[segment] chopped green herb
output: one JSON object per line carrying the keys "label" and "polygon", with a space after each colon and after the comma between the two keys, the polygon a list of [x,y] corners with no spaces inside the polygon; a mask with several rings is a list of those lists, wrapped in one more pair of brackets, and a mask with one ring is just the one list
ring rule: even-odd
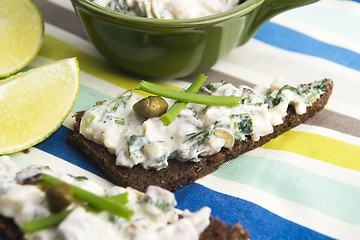
{"label": "chopped green herb", "polygon": [[272,108],[280,104],[280,102],[284,101],[285,96],[283,92],[286,90],[289,90],[293,92],[298,95],[300,95],[300,93],[298,89],[294,87],[289,85],[285,85],[279,90],[276,96],[277,97],[270,96],[272,95],[267,95],[266,103],[268,104],[269,108]]}
{"label": "chopped green herb", "polygon": [[158,208],[165,212],[167,212],[171,210],[175,207],[176,203],[176,201],[168,202],[163,199],[157,199],[155,203],[152,198],[147,195],[144,195],[139,201],[139,203],[146,203],[155,205]]}
{"label": "chopped green herb", "polygon": [[125,106],[127,102],[131,97],[132,95],[132,91],[130,90],[128,90],[113,100],[112,101],[109,106],[111,106],[110,111],[111,112],[116,112],[119,106],[120,107],[125,107]]}
{"label": "chopped green herb", "polygon": [[108,101],[107,99],[105,99],[97,101],[95,105],[98,106],[102,105]]}
{"label": "chopped green herb", "polygon": [[114,117],[114,122],[117,124],[121,125],[125,125],[125,121],[124,118],[116,117]]}
{"label": "chopped green herb", "polygon": [[247,114],[234,114],[230,116],[230,117],[233,122],[233,127],[235,130],[234,139],[239,142],[246,140],[246,135],[251,135],[253,131],[252,121],[251,117]]}
{"label": "chopped green herb", "polygon": [[92,123],[91,122],[95,119],[96,116],[90,112],[87,114],[86,113],[84,120],[85,118],[85,120],[88,125]]}
{"label": "chopped green herb", "polygon": [[73,178],[79,181],[89,180],[88,179],[88,178],[84,176],[74,176],[70,174],[66,174]]}
{"label": "chopped green herb", "polygon": [[183,147],[185,143],[187,147],[183,148],[185,149],[180,149],[180,148],[176,151],[176,155],[178,159],[184,159],[183,155],[184,156],[186,155],[197,156],[192,158],[191,157],[190,161],[197,162],[201,160],[198,156],[203,148],[203,144],[210,138],[213,132],[213,128],[209,127],[199,132],[195,132],[187,135],[187,137],[184,141]]}
{"label": "chopped green herb", "polygon": [[164,154],[159,157],[155,159],[153,159],[149,165],[150,168],[160,169],[168,166],[167,157],[168,159],[168,153],[169,152],[165,151],[162,153]]}
{"label": "chopped green herb", "polygon": [[225,85],[226,84],[228,83],[226,82],[222,80],[223,81],[217,82],[211,82],[206,85],[205,88],[207,88],[210,92],[214,92],[219,88]]}
{"label": "chopped green herb", "polygon": [[137,158],[141,158],[142,156],[141,150],[145,145],[149,144],[149,140],[144,136],[140,135],[131,135],[131,136],[127,138],[128,152],[130,157]]}

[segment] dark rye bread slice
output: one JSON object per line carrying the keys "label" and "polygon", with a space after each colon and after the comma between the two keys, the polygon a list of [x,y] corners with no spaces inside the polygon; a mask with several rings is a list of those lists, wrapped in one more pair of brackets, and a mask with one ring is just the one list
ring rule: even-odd
{"label": "dark rye bread slice", "polygon": [[[241,224],[239,223],[235,225],[227,224],[223,222],[216,218],[211,217],[209,226],[205,230],[200,236],[199,240],[244,240],[248,239],[249,235],[248,230],[244,230]],[[12,219],[4,217],[0,215],[0,232],[4,234],[7,240],[23,240],[24,236],[20,228],[16,225]]]}
{"label": "dark rye bread slice", "polygon": [[225,162],[262,145],[281,134],[303,123],[325,107],[332,92],[333,86],[333,82],[328,78],[328,90],[320,96],[318,100],[312,104],[312,106],[307,108],[307,112],[302,115],[296,114],[294,108],[290,105],[287,111],[287,116],[284,117],[283,124],[275,126],[273,133],[264,136],[255,142],[250,138],[246,141],[235,144],[232,149],[223,148],[220,152],[210,156],[202,157],[201,161],[196,163],[192,162],[182,162],[175,160],[169,160],[169,165],[165,169],[159,170],[150,169],[146,170],[138,165],[130,169],[125,167],[115,165],[116,156],[112,154],[103,146],[88,140],[79,133],[79,129],[81,118],[84,112],[79,112],[75,115],[76,121],[73,134],[67,137],[67,143],[82,152],[86,158],[96,164],[113,183],[122,186],[130,186],[144,192],[149,185],[156,185],[171,191],[175,191],[189,184],[194,182],[198,179],[207,175],[216,170]]}
{"label": "dark rye bread slice", "polygon": [[23,233],[19,227],[17,226],[13,220],[13,219],[5,217],[0,215],[0,233],[2,233],[5,237],[6,240],[23,240],[24,238]]}

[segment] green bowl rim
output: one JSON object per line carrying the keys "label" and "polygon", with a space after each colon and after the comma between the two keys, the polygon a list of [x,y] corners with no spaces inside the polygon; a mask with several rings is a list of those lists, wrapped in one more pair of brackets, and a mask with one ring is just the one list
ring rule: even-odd
{"label": "green bowl rim", "polygon": [[266,0],[247,0],[235,7],[226,11],[220,13],[202,17],[197,18],[183,19],[160,19],[141,17],[117,12],[101,6],[96,4],[89,0],[70,0],[75,8],[75,5],[99,15],[117,21],[141,25],[161,27],[168,27],[175,28],[190,27],[207,24],[212,24],[225,21],[228,19],[240,16],[244,16],[250,12]]}

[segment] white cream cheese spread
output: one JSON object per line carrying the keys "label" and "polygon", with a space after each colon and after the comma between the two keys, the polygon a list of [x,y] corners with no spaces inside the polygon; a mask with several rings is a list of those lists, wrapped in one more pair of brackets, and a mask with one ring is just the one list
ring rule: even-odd
{"label": "white cream cheese spread", "polygon": [[95,3],[102,6],[118,12],[134,15],[150,18],[167,19],[184,19],[201,17],[223,12],[232,8],[239,4],[240,0],[91,0]]}
{"label": "white cream cheese spread", "polygon": [[[261,137],[273,132],[273,126],[283,123],[283,118],[287,113],[288,106],[293,105],[297,114],[306,114],[307,107],[312,105],[328,87],[326,80],[311,83],[294,87],[287,85],[270,90],[264,93],[257,93],[251,88],[244,86],[235,87],[231,83],[219,82],[210,83],[202,89],[208,94],[215,95],[241,97],[241,103],[233,107],[219,106],[211,106],[189,103],[169,126],[164,126],[162,121],[157,117],[145,119],[134,112],[132,107],[140,98],[129,90],[114,99],[99,101],[96,106],[86,111],[81,121],[80,133],[86,138],[107,147],[110,152],[116,155],[116,164],[130,168],[140,163],[145,169],[149,168],[162,169],[168,165],[168,159],[176,159],[180,161],[200,161],[202,156],[212,155],[220,151],[222,147],[231,148],[238,142],[246,141],[250,136],[255,142]],[[170,106],[173,101],[167,100]]]}
{"label": "white cream cheese spread", "polygon": [[68,206],[66,210],[72,209],[70,214],[57,226],[25,234],[26,239],[33,240],[100,240],[126,239],[133,240],[165,240],[169,239],[178,240],[197,240],[202,232],[208,227],[210,219],[210,209],[205,207],[196,212],[192,213],[187,210],[183,211],[175,209],[176,202],[174,194],[164,189],[150,185],[146,192],[142,193],[131,188],[124,188],[115,186],[105,189],[93,182],[82,177],[75,177],[65,174],[58,174],[51,171],[47,168],[35,166],[22,170],[7,156],[1,156],[0,161],[0,215],[11,218],[22,228],[25,223],[32,220],[51,215],[43,188],[36,184],[28,184],[38,175],[44,173],[57,177],[65,182],[81,188],[98,195],[109,197],[116,196],[127,192],[127,202],[125,206],[135,211],[129,221],[106,211],[96,212],[87,210],[81,201],[75,201]]}

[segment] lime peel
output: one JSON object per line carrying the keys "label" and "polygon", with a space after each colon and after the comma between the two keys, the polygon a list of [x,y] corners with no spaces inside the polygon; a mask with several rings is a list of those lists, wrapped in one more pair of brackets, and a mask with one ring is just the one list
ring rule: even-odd
{"label": "lime peel", "polygon": [[58,129],[69,114],[75,102],[80,87],[79,72],[79,65],[76,58],[71,58],[62,60],[39,67],[26,72],[22,72],[5,79],[5,83],[0,85],[0,114],[2,117],[0,119],[0,155],[16,152],[30,147],[42,141],[51,135],[54,131]]}
{"label": "lime peel", "polygon": [[5,78],[27,66],[35,57],[39,51],[43,41],[44,27],[44,23],[42,15],[37,6],[30,0],[0,0],[0,59],[0,78]]}

